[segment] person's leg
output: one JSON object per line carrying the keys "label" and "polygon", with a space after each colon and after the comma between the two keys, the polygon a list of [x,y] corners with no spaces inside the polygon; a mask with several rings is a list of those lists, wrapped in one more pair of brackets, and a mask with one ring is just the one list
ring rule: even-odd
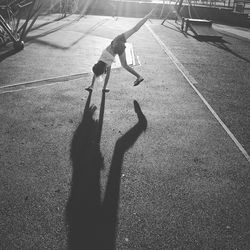
{"label": "person's leg", "polygon": [[132,68],[128,65],[126,59],[125,52],[124,50],[123,54],[122,54],[119,56],[121,64],[123,67],[125,69],[132,74],[137,77],[136,81],[134,82],[134,86],[136,86],[145,79],[142,78],[144,77],[142,77]]}
{"label": "person's leg", "polygon": [[132,68],[128,65],[126,60],[125,51],[120,55],[119,56],[122,67],[132,74],[138,78],[142,77]]}
{"label": "person's leg", "polygon": [[131,29],[123,33],[126,40],[141,28],[143,25],[148,19],[152,14],[154,10],[154,9],[142,19]]}

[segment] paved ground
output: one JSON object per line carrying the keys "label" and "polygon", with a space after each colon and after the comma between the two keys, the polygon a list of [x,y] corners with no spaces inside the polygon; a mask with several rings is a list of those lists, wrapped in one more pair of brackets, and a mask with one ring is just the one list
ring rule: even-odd
{"label": "paved ground", "polygon": [[[249,87],[249,31],[245,30],[244,37],[239,33],[239,29],[221,26],[216,27],[223,35],[224,43],[202,42],[190,36],[185,37],[172,22],[161,27],[159,20],[152,20],[128,41],[133,44],[135,56],[139,58],[140,64],[134,67],[145,77],[144,83],[136,88],[132,86],[134,78],[122,69],[114,69],[109,84],[111,92],[103,96],[100,82],[90,96],[84,89],[91,80],[90,68],[98,58],[101,50],[116,35],[126,30],[136,23],[138,19],[101,17],[92,16],[79,20],[72,16],[58,22],[51,22],[56,16],[49,16],[37,23],[37,29],[32,32],[23,51],[1,60],[0,87],[1,134],[0,145],[1,221],[0,232],[1,238],[0,249],[64,249],[78,245],[80,249],[130,249],[250,249],[250,193],[250,164],[246,157],[250,154],[249,129],[250,114]],[[238,144],[229,137],[227,129],[231,131]],[[211,110],[219,116],[221,124],[215,117]]]}

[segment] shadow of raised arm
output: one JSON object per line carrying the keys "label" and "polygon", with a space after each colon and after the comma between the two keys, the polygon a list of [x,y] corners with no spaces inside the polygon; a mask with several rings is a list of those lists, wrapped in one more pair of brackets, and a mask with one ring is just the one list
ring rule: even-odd
{"label": "shadow of raised arm", "polygon": [[138,118],[138,122],[129,130],[121,137],[116,142],[112,159],[111,164],[110,171],[106,188],[106,191],[103,203],[102,209],[103,215],[102,214],[103,222],[103,244],[103,249],[107,249],[111,250],[115,248],[116,231],[118,210],[119,200],[120,187],[123,159],[125,154],[134,144],[142,133],[146,130],[147,126],[147,122],[146,118],[142,112],[140,107],[138,103],[134,100],[134,109],[136,113]]}

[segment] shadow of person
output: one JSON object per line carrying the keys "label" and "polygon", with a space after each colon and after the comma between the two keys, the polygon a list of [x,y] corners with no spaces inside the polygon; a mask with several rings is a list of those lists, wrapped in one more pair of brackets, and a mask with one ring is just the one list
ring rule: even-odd
{"label": "shadow of person", "polygon": [[103,249],[108,249],[110,250],[115,249],[116,232],[119,200],[120,186],[122,169],[123,159],[126,152],[131,147],[132,147],[141,134],[146,130],[147,126],[147,120],[142,112],[140,107],[137,101],[134,101],[134,109],[136,113],[138,118],[138,122],[129,130],[121,137],[116,142],[112,158],[110,170],[104,198],[102,206],[102,226],[103,230],[102,239],[102,243]]}
{"label": "shadow of person", "polygon": [[[71,184],[71,190],[66,209],[66,220],[68,228],[68,249],[98,249],[98,242],[99,232],[97,231],[100,218],[99,219],[101,205],[100,190],[100,171],[104,166],[103,158],[100,149],[100,139],[103,114],[100,113],[99,121],[93,118],[96,108],[94,105],[90,106],[90,103],[92,92],[90,92],[86,103],[82,119],[75,132],[71,144],[71,150],[70,154],[73,170]],[[101,109],[104,113],[105,96],[103,95]]]}
{"label": "shadow of person", "polygon": [[91,96],[92,92],[90,92],[86,103],[82,119],[75,132],[71,144],[71,158],[73,170],[72,176],[70,196],[67,203],[66,210],[66,221],[68,228],[68,249],[81,249],[96,250],[103,249],[111,250],[115,248],[117,217],[119,201],[120,183],[121,173],[124,155],[127,150],[135,143],[138,138],[147,127],[147,120],[142,112],[138,103],[134,100],[134,109],[138,117],[138,121],[133,127],[117,140],[113,154],[106,190],[103,202],[101,200],[100,172],[104,165],[104,161],[100,149],[100,145],[105,107],[105,93],[102,94],[102,99],[99,116],[99,120],[94,120],[95,106],[90,106]]}

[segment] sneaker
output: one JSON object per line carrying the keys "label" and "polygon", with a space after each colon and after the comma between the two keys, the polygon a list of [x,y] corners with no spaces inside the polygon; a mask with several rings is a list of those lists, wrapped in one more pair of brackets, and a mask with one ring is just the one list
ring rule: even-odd
{"label": "sneaker", "polygon": [[108,89],[102,89],[103,92],[107,93],[111,90]]}
{"label": "sneaker", "polygon": [[141,77],[139,79],[138,77],[134,83],[134,86],[136,86],[140,84],[144,79]]}
{"label": "sneaker", "polygon": [[84,89],[88,91],[93,91],[93,88],[92,87],[88,87]]}

